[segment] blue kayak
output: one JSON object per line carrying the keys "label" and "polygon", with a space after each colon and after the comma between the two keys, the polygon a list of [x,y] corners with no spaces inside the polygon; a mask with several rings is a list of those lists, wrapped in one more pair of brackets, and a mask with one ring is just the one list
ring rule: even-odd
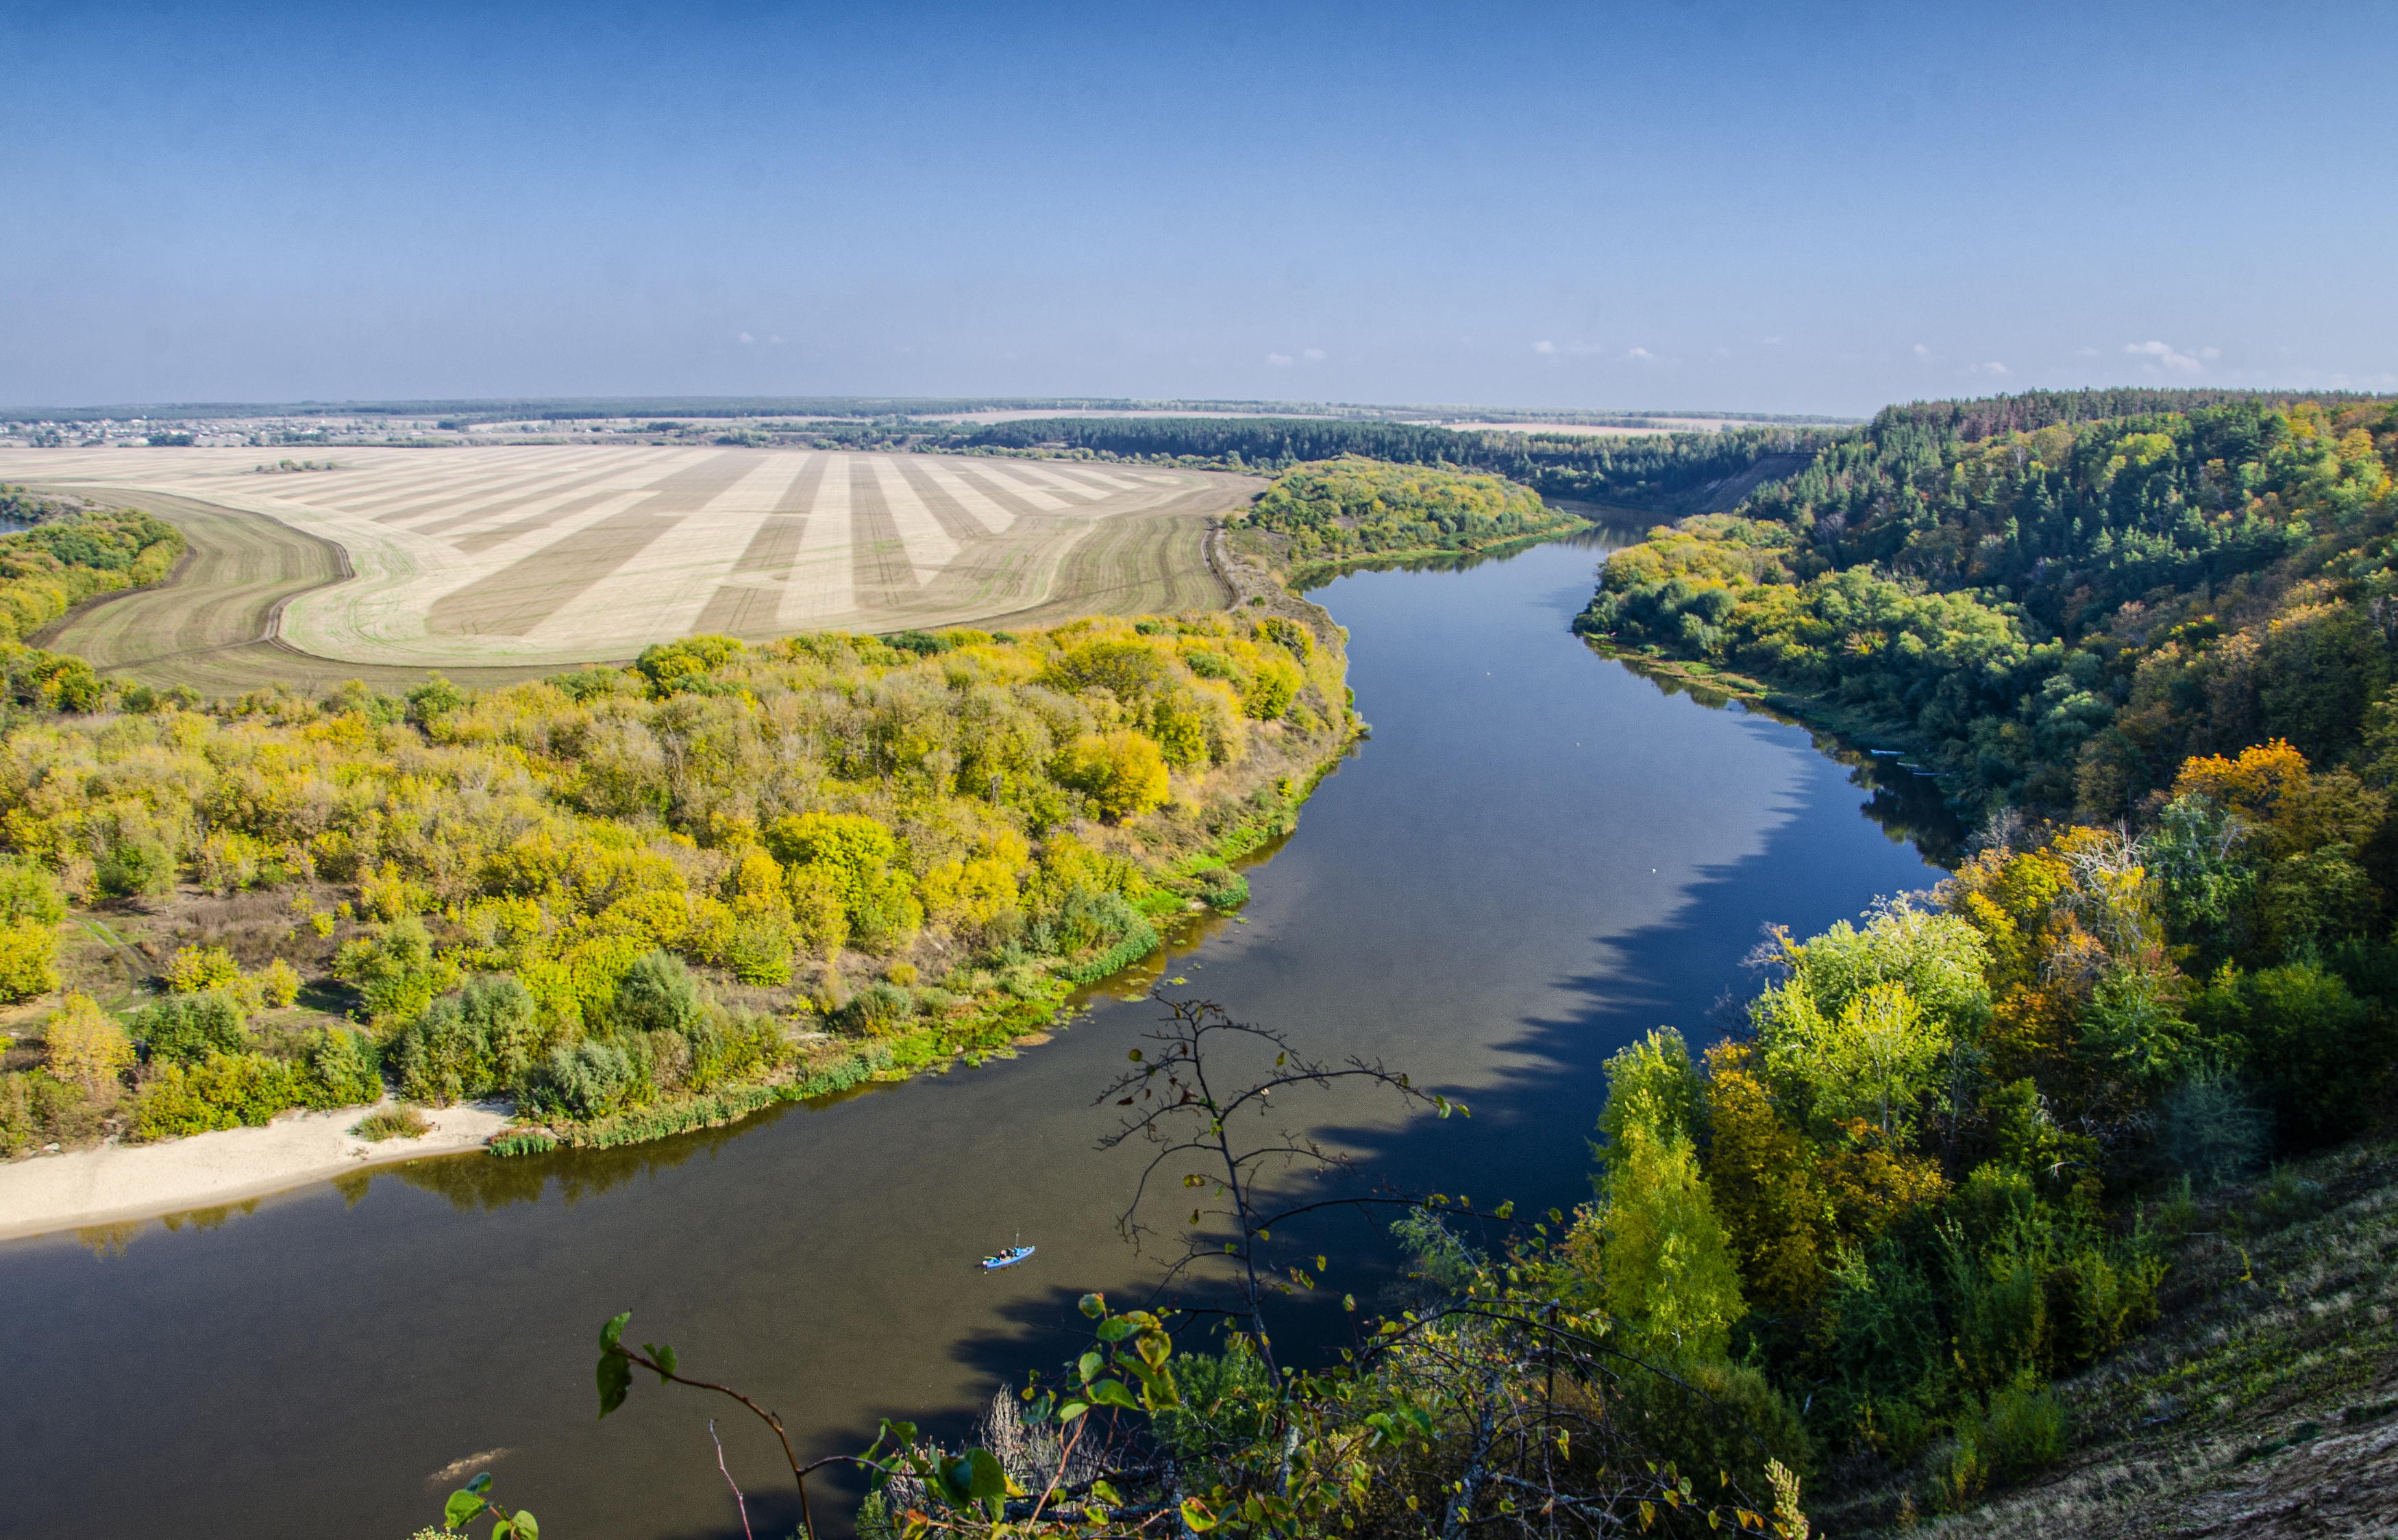
{"label": "blue kayak", "polygon": [[990,1271],[1002,1269],[1020,1263],[1033,1255],[1036,1248],[1029,1245],[1019,1245],[981,1260],[977,1265],[981,1270]]}

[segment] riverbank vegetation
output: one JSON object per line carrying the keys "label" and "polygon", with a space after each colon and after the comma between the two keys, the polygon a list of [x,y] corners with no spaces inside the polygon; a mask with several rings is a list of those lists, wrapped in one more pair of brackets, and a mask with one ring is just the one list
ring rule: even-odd
{"label": "riverbank vegetation", "polygon": [[1227,521],[1235,550],[1255,556],[1278,571],[1293,591],[1311,587],[1347,564],[1491,550],[1585,528],[1583,518],[1550,507],[1525,486],[1496,476],[1346,458],[1296,465],[1277,478],[1244,513]]}
{"label": "riverbank vegetation", "polygon": [[[210,703],[104,687],[84,710],[28,709],[0,742],[0,833],[9,849],[0,958],[22,999],[64,984],[79,992],[13,1051],[0,1101],[0,1137],[11,1152],[111,1132],[148,1138],[261,1121],[284,1107],[375,1100],[387,1076],[411,1101],[513,1096],[530,1126],[508,1148],[643,1139],[1008,1044],[1047,1024],[1066,992],[1152,951],[1164,918],[1246,896],[1232,861],[1282,832],[1352,734],[1340,632],[1304,606],[1269,611],[1084,621],[1043,632],[801,636],[762,647],[707,636],[649,648],[637,663],[476,694],[434,677],[402,699],[351,684],[319,695],[276,688]],[[120,1034],[114,1058],[77,1057],[75,1033]],[[72,904],[83,939],[56,957],[57,918]],[[29,676],[57,660],[20,648]]]}

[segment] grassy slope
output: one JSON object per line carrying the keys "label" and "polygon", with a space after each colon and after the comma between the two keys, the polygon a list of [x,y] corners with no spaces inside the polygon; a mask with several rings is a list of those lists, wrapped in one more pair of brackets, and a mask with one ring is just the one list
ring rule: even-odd
{"label": "grassy slope", "polygon": [[[2004,1540],[2219,1534],[2265,1537],[2392,1533],[2398,1526],[2398,1143],[2370,1140],[2345,1147],[2258,1182],[2203,1196],[2193,1210],[2165,1216],[2184,1236],[2173,1246],[2159,1326],[2060,1391],[2069,1407],[2074,1450],[2058,1467],[1965,1512],[1942,1517],[1914,1533]],[[1894,1483],[1815,1515],[1829,1534],[1895,1531],[1900,1489]]]}

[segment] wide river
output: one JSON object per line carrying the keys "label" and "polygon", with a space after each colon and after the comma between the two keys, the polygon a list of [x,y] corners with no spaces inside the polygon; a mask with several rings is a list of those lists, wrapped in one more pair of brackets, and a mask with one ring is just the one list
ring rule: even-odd
{"label": "wide river", "polygon": [[[705,1425],[715,1416],[761,1534],[787,1534],[794,1517],[767,1438],[728,1403],[641,1382],[619,1414],[596,1423],[591,1368],[599,1322],[631,1308],[633,1339],[673,1341],[688,1372],[731,1380],[783,1412],[803,1451],[857,1447],[885,1414],[956,1428],[997,1384],[1066,1355],[1076,1294],[1136,1291],[1157,1274],[1114,1230],[1138,1155],[1094,1148],[1111,1113],[1092,1100],[1158,1012],[1121,983],[1050,1044],[999,1061],[654,1147],[530,1161],[429,1159],[211,1214],[0,1245],[10,1389],[0,1415],[10,1534],[405,1535],[437,1518],[452,1463],[492,1453],[499,1496],[535,1509],[548,1536],[730,1536],[741,1532]],[[1568,634],[1602,551],[1587,539],[1459,570],[1351,574],[1316,596],[1351,631],[1351,680],[1374,735],[1314,797],[1298,832],[1251,876],[1246,920],[1187,935],[1166,972],[1322,1057],[1376,1056],[1472,1104],[1470,1120],[1396,1122],[1384,1105],[1335,1101],[1289,1109],[1396,1181],[1543,1208],[1584,1199],[1606,1056],[1660,1022],[1711,1039],[1766,922],[1806,933],[1940,875],[1860,809],[1867,795],[1798,728],[1662,691]],[[1329,1226],[1333,1282],[1368,1299],[1390,1257],[1370,1225]],[[1040,1248],[1030,1265],[985,1277],[970,1262],[1020,1236]]]}

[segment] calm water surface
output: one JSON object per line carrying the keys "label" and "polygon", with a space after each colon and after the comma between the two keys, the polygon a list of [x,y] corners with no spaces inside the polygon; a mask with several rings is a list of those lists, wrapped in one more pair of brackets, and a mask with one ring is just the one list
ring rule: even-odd
{"label": "calm water surface", "polygon": [[[0,1245],[10,1391],[0,1406],[9,1535],[409,1533],[438,1514],[443,1466],[496,1449],[499,1493],[541,1514],[546,1534],[649,1537],[740,1533],[704,1424],[718,1415],[761,1535],[790,1528],[769,1444],[694,1395],[638,1384],[625,1412],[596,1424],[590,1366],[599,1321],[629,1307],[633,1337],[674,1341],[690,1371],[734,1380],[783,1411],[803,1450],[859,1446],[882,1414],[957,1423],[1003,1379],[1061,1358],[1077,1293],[1138,1289],[1155,1271],[1114,1235],[1135,1154],[1093,1149],[1109,1120],[1091,1100],[1156,1013],[1114,993],[1050,1045],[992,1064],[654,1147],[534,1161],[430,1160],[273,1198],[245,1212]],[[1606,1055],[1659,1022],[1702,1035],[1767,921],[1808,931],[1938,875],[1866,816],[1861,791],[1796,728],[1668,694],[1587,651],[1565,628],[1588,596],[1596,550],[1559,543],[1462,571],[1353,574],[1317,596],[1351,631],[1352,683],[1374,737],[1311,801],[1300,831],[1252,878],[1246,925],[1213,924],[1167,970],[1244,1017],[1282,1026],[1321,1057],[1378,1056],[1472,1103],[1471,1120],[1395,1126],[1378,1105],[1297,1108],[1399,1180],[1543,1207],[1583,1198]],[[1330,1234],[1336,1284],[1369,1284],[1381,1252],[1359,1224]],[[982,1278],[969,1263],[1021,1234],[1040,1253],[1023,1268]]]}

